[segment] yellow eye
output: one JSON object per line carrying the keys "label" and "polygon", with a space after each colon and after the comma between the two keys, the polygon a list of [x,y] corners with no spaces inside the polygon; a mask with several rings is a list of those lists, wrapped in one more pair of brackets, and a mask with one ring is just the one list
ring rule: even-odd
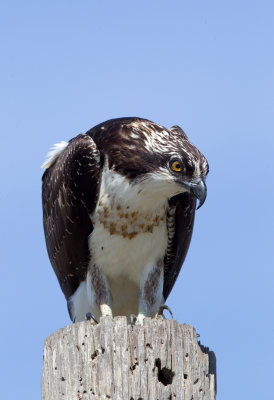
{"label": "yellow eye", "polygon": [[177,160],[176,160],[172,162],[171,163],[171,167],[173,171],[177,172],[181,172],[183,170],[183,166],[181,162]]}

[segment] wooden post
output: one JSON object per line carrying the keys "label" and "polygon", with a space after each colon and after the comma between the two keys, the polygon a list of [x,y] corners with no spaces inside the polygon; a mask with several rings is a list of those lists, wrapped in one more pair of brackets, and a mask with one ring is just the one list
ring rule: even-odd
{"label": "wooden post", "polygon": [[216,361],[214,353],[197,342],[197,336],[194,328],[185,324],[180,326],[176,320],[169,320],[145,319],[143,327],[127,325],[126,317],[105,317],[100,319],[100,324],[94,326],[88,321],[73,324],[59,330],[46,339],[44,349],[44,360],[42,376],[42,400],[99,400],[103,399],[122,400],[168,400],[172,399],[181,400],[214,400],[216,395]]}

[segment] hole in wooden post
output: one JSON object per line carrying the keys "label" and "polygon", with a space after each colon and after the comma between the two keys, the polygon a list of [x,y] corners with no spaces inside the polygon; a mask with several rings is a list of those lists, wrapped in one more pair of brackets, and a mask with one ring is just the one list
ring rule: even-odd
{"label": "hole in wooden post", "polygon": [[140,363],[136,362],[129,367],[131,368],[129,368],[132,373],[133,373],[133,372],[139,364]]}
{"label": "hole in wooden post", "polygon": [[173,378],[175,374],[172,370],[166,367],[161,368],[161,361],[159,358],[155,360],[155,365],[158,369],[158,379],[162,384],[166,386],[170,384],[172,384]]}
{"label": "hole in wooden post", "polygon": [[97,351],[96,349],[91,355],[91,359],[94,360],[96,359],[99,353],[98,349]]}

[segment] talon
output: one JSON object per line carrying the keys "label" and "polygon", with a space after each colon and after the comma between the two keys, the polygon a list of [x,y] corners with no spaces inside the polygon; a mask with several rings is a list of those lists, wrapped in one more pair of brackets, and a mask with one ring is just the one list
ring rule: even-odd
{"label": "talon", "polygon": [[160,306],[156,315],[155,318],[160,319],[160,318],[164,319],[165,317],[163,313],[164,309],[165,310],[169,311],[170,314],[172,319],[174,318],[173,315],[172,311],[171,310],[167,305],[163,304],[161,305]]}
{"label": "talon", "polygon": [[89,312],[87,313],[86,314],[86,320],[91,321],[89,320],[93,320],[97,325],[98,323],[98,322],[93,315]]}

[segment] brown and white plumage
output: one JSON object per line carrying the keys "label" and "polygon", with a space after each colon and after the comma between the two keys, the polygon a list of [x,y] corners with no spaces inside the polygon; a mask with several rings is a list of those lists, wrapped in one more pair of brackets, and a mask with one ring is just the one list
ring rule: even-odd
{"label": "brown and white plumage", "polygon": [[[152,122],[137,118],[120,118],[97,125],[85,134],[79,135],[67,143],[63,142],[50,154],[50,158],[44,165],[46,170],[43,176],[43,190],[42,194],[44,227],[47,247],[50,260],[68,304],[70,315],[73,321],[83,320],[88,311],[98,317],[102,314],[127,315],[138,312],[138,322],[142,323],[143,317],[155,314],[159,306],[169,295],[181,269],[190,243],[195,215],[196,197],[203,203],[206,195],[204,180],[208,172],[208,164],[203,155],[191,144],[183,131],[177,125],[169,130]],[[174,172],[170,166],[173,159],[183,164],[183,171]]]}

